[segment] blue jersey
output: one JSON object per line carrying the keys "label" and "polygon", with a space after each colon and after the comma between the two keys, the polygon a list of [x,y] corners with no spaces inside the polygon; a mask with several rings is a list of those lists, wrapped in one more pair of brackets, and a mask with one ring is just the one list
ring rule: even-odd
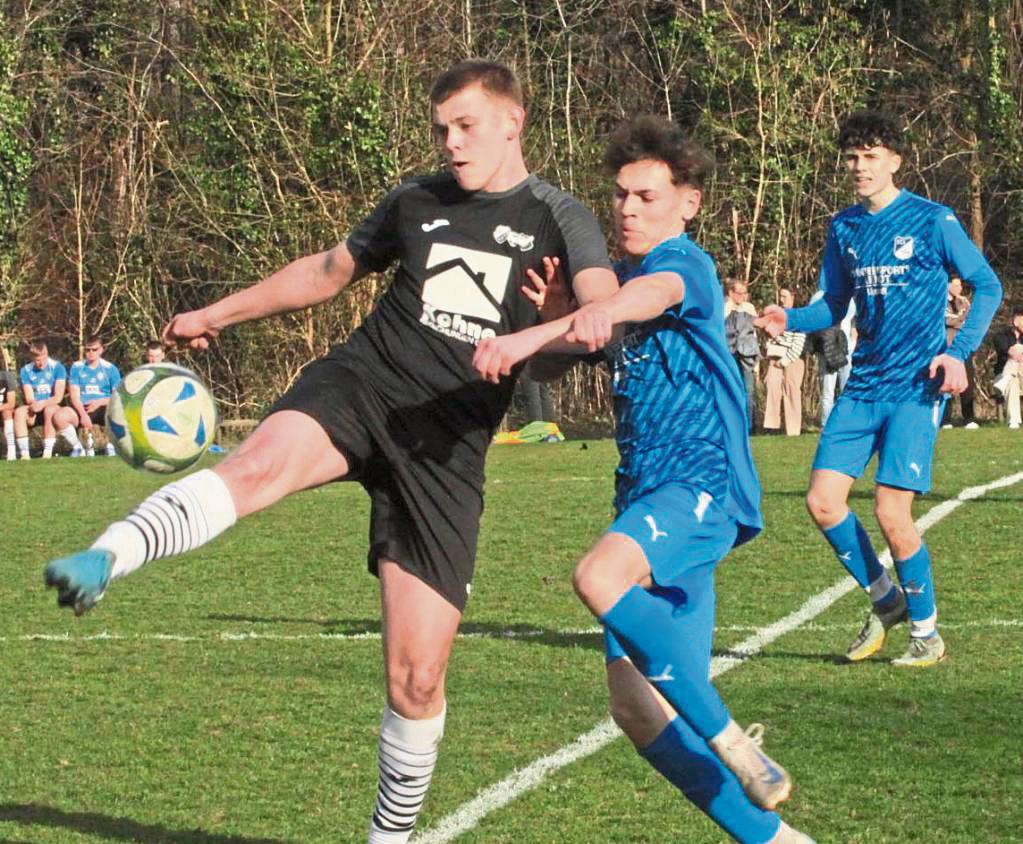
{"label": "blue jersey", "polygon": [[41,369],[36,367],[34,363],[27,363],[20,371],[21,385],[31,387],[35,400],[45,400],[53,397],[55,388],[56,382],[62,380],[66,381],[67,377],[66,369],[62,363],[49,357]]}
{"label": "blue jersey", "polygon": [[616,472],[616,509],[620,512],[640,497],[666,483],[685,483],[711,495],[740,526],[738,543],[751,538],[761,529],[760,486],[753,466],[747,433],[746,400],[742,379],[725,340],[722,293],[712,259],[685,235],[658,244],[638,265],[620,264],[617,268],[620,282],[658,272],[674,272],[685,281],[685,299],[655,319],[630,326],[621,342],[610,345],[606,352],[611,360],[616,436],[621,461]]}
{"label": "blue jersey", "polygon": [[121,374],[115,365],[101,358],[97,362],[96,367],[90,367],[85,360],[76,362],[72,366],[68,384],[79,388],[82,402],[85,403],[98,399],[110,398],[114,389],[121,382]]}
{"label": "blue jersey", "polygon": [[[933,400],[941,380],[928,378],[931,359],[945,352],[963,361],[980,343],[1001,298],[1001,284],[950,209],[904,190],[887,207],[872,215],[860,203],[842,211],[832,219],[820,272],[820,286],[825,298],[809,307],[788,311],[788,329],[810,333],[837,322],[845,315],[850,297],[855,300],[858,337],[852,361],[852,372],[844,391],[852,398],[869,401]],[[974,286],[976,295],[968,318],[951,347],[947,349],[944,315],[950,269]]]}

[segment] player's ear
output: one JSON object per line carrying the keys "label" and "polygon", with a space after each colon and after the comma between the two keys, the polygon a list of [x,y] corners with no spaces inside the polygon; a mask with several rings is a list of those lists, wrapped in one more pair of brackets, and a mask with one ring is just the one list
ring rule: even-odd
{"label": "player's ear", "polygon": [[702,201],[702,191],[690,186],[682,186],[681,190],[682,210],[683,219],[687,222],[692,220],[698,214]]}
{"label": "player's ear", "polygon": [[525,114],[525,109],[520,105],[513,103],[509,103],[506,114],[506,118],[508,122],[508,128],[507,139],[512,140],[519,136],[524,128]]}

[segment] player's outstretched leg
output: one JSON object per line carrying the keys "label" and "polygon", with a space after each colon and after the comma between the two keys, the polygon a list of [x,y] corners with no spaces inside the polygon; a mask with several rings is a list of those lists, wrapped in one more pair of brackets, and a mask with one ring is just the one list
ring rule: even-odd
{"label": "player's outstretched leg", "polygon": [[377,797],[368,835],[368,844],[404,844],[410,837],[431,782],[446,718],[445,679],[448,660],[461,616],[460,611],[419,578],[389,560],[379,563],[388,703],[382,718],[378,750],[379,776]]}
{"label": "player's outstretched leg", "polygon": [[680,545],[675,551],[701,546],[712,562],[700,564],[673,579],[673,587],[648,590],[635,584],[646,581],[652,572],[646,554],[671,553],[665,541],[654,550],[655,539],[646,538],[652,531],[632,531],[632,520],[643,524],[645,507],[633,507],[626,511],[576,568],[575,589],[592,612],[598,617],[643,676],[737,776],[750,799],[761,808],[772,809],[790,796],[791,780],[735,723],[709,678],[709,669],[714,612],[713,571],[717,561],[731,548],[736,528],[720,529],[713,523],[724,516],[714,511],[704,512],[701,524],[710,530],[700,537],[663,527]]}
{"label": "player's outstretched leg", "polygon": [[[55,560],[45,568],[45,584],[58,589],[58,605],[72,607],[78,615],[94,606],[110,583],[153,560],[200,548],[231,526],[239,518],[261,509],[292,492],[325,483],[348,472],[348,465],[322,428],[310,416],[294,411],[283,411],[269,416],[231,457],[212,470],[202,470],[165,486],[148,497],[126,518],[110,525],[90,549]],[[105,552],[108,568],[105,579],[98,576],[97,551]]]}
{"label": "player's outstretched leg", "polygon": [[906,604],[902,592],[893,582],[874,551],[871,541],[858,517],[847,508],[846,503],[854,478],[831,470],[814,470],[806,502],[808,510],[825,538],[832,547],[838,560],[870,598],[873,606],[859,632],[847,650],[846,657],[849,661],[856,662],[866,659],[884,648],[889,630],[906,619]]}
{"label": "player's outstretched leg", "polygon": [[638,753],[691,801],[737,841],[751,844],[812,841],[782,822],[775,813],[758,808],[750,799],[735,775],[636,669],[629,660],[618,656],[623,653],[612,635],[605,630],[609,663],[607,667],[612,714],[616,722],[633,743]]}

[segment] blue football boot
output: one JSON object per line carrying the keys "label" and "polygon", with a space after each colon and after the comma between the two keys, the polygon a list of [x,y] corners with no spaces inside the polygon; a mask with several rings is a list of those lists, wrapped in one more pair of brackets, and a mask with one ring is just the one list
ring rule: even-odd
{"label": "blue football boot", "polygon": [[76,615],[80,616],[93,607],[102,598],[110,580],[114,557],[111,552],[97,549],[89,549],[49,562],[44,571],[44,581],[47,587],[52,587],[58,590],[57,605],[71,607]]}

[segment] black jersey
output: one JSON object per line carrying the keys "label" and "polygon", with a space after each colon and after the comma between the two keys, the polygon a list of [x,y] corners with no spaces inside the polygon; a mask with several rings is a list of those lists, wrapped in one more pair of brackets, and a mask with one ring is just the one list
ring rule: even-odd
{"label": "black jersey", "polygon": [[10,371],[0,371],[0,404],[4,404],[8,399],[10,393],[16,393],[17,389],[17,381],[14,373]]}
{"label": "black jersey", "polygon": [[482,338],[516,332],[537,322],[536,308],[520,290],[530,267],[543,276],[542,258],[560,256],[567,279],[586,268],[610,268],[604,238],[593,215],[570,196],[532,175],[508,192],[464,192],[449,173],[413,179],[390,192],[372,214],[347,240],[347,247],[360,267],[379,272],[398,262],[393,281],[365,322],[332,355],[364,371],[368,382],[394,412],[393,417],[405,443],[432,452],[438,447],[466,458],[481,458],[510,401],[515,379],[506,377],[498,386],[482,380],[471,366],[475,347]]}

